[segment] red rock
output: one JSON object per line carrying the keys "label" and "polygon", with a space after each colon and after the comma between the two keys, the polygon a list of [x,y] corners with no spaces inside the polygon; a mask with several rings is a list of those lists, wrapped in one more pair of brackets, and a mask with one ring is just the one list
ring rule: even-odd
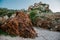
{"label": "red rock", "polygon": [[14,35],[18,35],[22,37],[29,38],[34,38],[38,35],[37,34],[33,28],[32,26],[33,26],[29,17],[26,13],[25,15],[24,12],[17,12],[15,17],[13,18],[8,19],[0,28],[9,34]]}

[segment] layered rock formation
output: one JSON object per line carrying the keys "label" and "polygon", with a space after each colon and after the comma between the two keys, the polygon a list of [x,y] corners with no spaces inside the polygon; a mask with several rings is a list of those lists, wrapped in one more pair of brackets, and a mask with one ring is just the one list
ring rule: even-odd
{"label": "layered rock formation", "polygon": [[59,31],[60,33],[60,19],[59,18],[55,18],[54,16],[53,20],[51,17],[53,16],[49,17],[43,18],[38,19],[40,18],[36,19],[34,25],[35,23],[35,26],[46,29],[53,31]]}
{"label": "layered rock formation", "polygon": [[37,34],[33,28],[32,26],[33,26],[30,19],[29,20],[29,16],[23,12],[16,12],[16,16],[7,20],[0,28],[1,29],[11,35],[16,35],[26,38],[34,38],[38,35]]}

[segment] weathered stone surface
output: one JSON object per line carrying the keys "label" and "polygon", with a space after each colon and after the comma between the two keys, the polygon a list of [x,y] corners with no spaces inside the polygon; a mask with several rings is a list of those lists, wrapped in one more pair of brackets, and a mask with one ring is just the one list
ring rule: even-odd
{"label": "weathered stone surface", "polygon": [[44,20],[39,19],[39,21],[37,18],[36,22],[37,20],[36,24],[38,24],[36,26],[46,29],[49,29],[51,27],[52,23],[50,21]]}
{"label": "weathered stone surface", "polygon": [[29,20],[29,16],[26,14],[23,13],[25,12],[16,12],[16,16],[7,20],[0,28],[9,34],[14,35],[18,35],[22,37],[29,38],[34,38],[38,35],[37,34],[33,28],[31,27],[33,26],[30,19]]}
{"label": "weathered stone surface", "polygon": [[51,30],[52,31],[59,31],[60,33],[60,22],[59,21],[54,19],[54,20],[48,18],[42,19],[43,18],[39,18],[35,20],[35,25],[42,28]]}

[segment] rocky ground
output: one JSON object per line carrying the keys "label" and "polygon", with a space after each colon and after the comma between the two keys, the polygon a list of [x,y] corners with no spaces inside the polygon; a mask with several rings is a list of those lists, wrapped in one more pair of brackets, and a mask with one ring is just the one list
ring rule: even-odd
{"label": "rocky ground", "polygon": [[27,38],[23,38],[18,36],[14,37],[7,36],[1,35],[0,36],[0,40],[60,40],[60,32],[55,32],[46,30],[39,28],[35,28],[34,26],[34,28],[38,34],[38,37],[34,38],[35,39]]}

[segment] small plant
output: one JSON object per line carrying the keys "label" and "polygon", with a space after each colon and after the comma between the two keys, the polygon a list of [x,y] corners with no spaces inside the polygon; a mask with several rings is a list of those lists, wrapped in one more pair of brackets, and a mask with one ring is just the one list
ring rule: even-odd
{"label": "small plant", "polygon": [[34,10],[30,12],[30,17],[33,22],[34,22],[37,12],[36,14],[36,10]]}
{"label": "small plant", "polygon": [[7,35],[9,34],[0,29],[0,35]]}

